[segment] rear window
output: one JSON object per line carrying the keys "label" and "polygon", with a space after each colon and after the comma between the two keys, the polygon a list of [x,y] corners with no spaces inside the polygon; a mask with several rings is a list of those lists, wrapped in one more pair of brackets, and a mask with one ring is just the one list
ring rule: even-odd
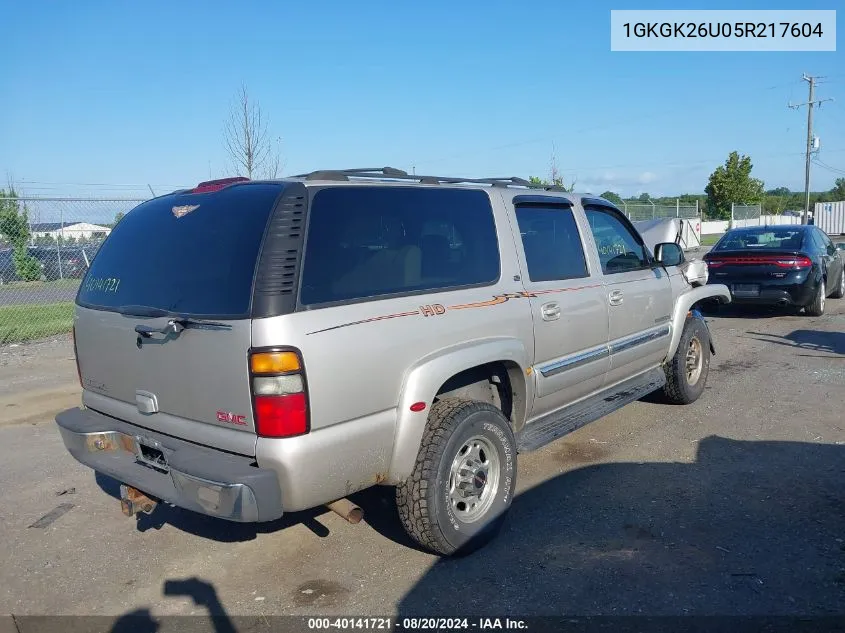
{"label": "rear window", "polygon": [[479,190],[409,188],[405,187],[329,187],[317,193],[311,205],[299,303],[308,305],[360,300],[371,296],[394,295],[489,284],[499,279],[499,251],[491,205],[486,192]]}
{"label": "rear window", "polygon": [[764,227],[759,229],[734,231],[728,233],[714,246],[713,251],[718,251],[743,249],[763,250],[770,249],[779,250],[784,249],[793,250],[802,248],[804,240],[805,232],[801,229]]}
{"label": "rear window", "polygon": [[245,318],[249,315],[256,262],[269,216],[282,187],[277,184],[252,184],[230,187],[214,193],[190,195],[186,194],[163,197],[139,205],[117,224],[97,253],[79,291],[77,302],[86,307],[112,309],[127,306],[142,306],[185,315],[221,318]]}

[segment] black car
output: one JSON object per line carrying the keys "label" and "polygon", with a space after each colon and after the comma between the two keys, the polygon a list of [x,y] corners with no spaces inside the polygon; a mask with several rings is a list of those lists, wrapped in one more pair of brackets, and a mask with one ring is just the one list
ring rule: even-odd
{"label": "black car", "polygon": [[41,278],[45,281],[54,281],[60,279],[66,279],[81,278],[87,269],[82,249],[75,247],[67,247],[59,249],[47,246],[43,247],[29,247],[27,252],[39,262],[41,269]]}
{"label": "black car", "polygon": [[842,298],[845,293],[845,244],[834,245],[826,233],[812,225],[789,225],[785,226],[763,226],[733,229],[727,232],[704,257],[708,267],[709,283],[726,284],[731,291],[732,303],[800,307],[804,308],[807,315],[819,316],[823,314],[827,297]]}
{"label": "black car", "polygon": [[19,280],[16,269],[16,266],[13,257],[13,250],[10,248],[6,248],[0,247],[0,284],[4,284]]}

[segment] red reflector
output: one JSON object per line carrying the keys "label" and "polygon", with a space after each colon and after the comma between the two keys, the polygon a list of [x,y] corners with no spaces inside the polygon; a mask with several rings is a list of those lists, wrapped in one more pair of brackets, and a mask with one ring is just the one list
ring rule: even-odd
{"label": "red reflector", "polygon": [[228,178],[202,182],[190,192],[193,193],[206,193],[216,191],[235,183],[249,181],[249,179],[245,177],[234,177]]}
{"label": "red reflector", "polygon": [[304,393],[298,393],[281,396],[259,396],[255,398],[256,430],[258,435],[264,437],[287,437],[304,434],[308,431],[307,408],[306,397]]}
{"label": "red reflector", "polygon": [[425,410],[426,406],[427,406],[425,402],[416,402],[410,406],[410,410],[414,412],[419,412]]}

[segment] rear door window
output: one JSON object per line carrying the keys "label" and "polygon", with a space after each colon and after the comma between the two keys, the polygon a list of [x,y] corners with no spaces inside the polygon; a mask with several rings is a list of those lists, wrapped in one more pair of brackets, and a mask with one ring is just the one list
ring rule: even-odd
{"label": "rear door window", "polygon": [[571,209],[563,207],[520,206],[515,211],[524,249],[529,279],[534,282],[581,278],[589,276],[578,229]]}
{"label": "rear door window", "polygon": [[326,188],[316,193],[309,209],[309,220],[299,300],[302,306],[361,300],[371,297],[410,294],[492,284],[499,279],[499,251],[491,205],[487,193],[481,190],[396,187],[339,186]]}
{"label": "rear door window", "polygon": [[85,307],[112,309],[129,306],[140,306],[162,310],[175,314],[216,318],[245,318],[249,316],[256,263],[268,220],[283,186],[279,184],[248,184],[229,187],[217,192],[202,194],[176,194],[155,199],[139,205],[118,223],[100,248],[79,290],[77,302]]}

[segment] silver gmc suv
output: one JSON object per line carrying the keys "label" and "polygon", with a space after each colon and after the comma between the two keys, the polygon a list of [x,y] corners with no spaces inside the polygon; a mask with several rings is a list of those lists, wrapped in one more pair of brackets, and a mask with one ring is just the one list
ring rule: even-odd
{"label": "silver gmc suv", "polygon": [[400,518],[412,539],[440,556],[469,552],[487,542],[500,528],[516,491],[518,453],[534,450],[660,388],[669,403],[690,403],[702,395],[714,347],[696,304],[731,299],[726,286],[707,284],[674,241],[648,246],[629,220],[607,200],[528,183],[518,178],[471,179],[413,176],[394,168],[316,172],[270,182],[236,178],[208,182],[142,203],[120,220],[95,257],[75,299],[74,340],[83,404],[56,417],[66,448],[78,461],[121,482],[122,510],[130,516],[164,503],[237,522],[270,522],[284,513],[326,505],[356,522],[361,512],[346,496],[374,485],[394,486]]}

